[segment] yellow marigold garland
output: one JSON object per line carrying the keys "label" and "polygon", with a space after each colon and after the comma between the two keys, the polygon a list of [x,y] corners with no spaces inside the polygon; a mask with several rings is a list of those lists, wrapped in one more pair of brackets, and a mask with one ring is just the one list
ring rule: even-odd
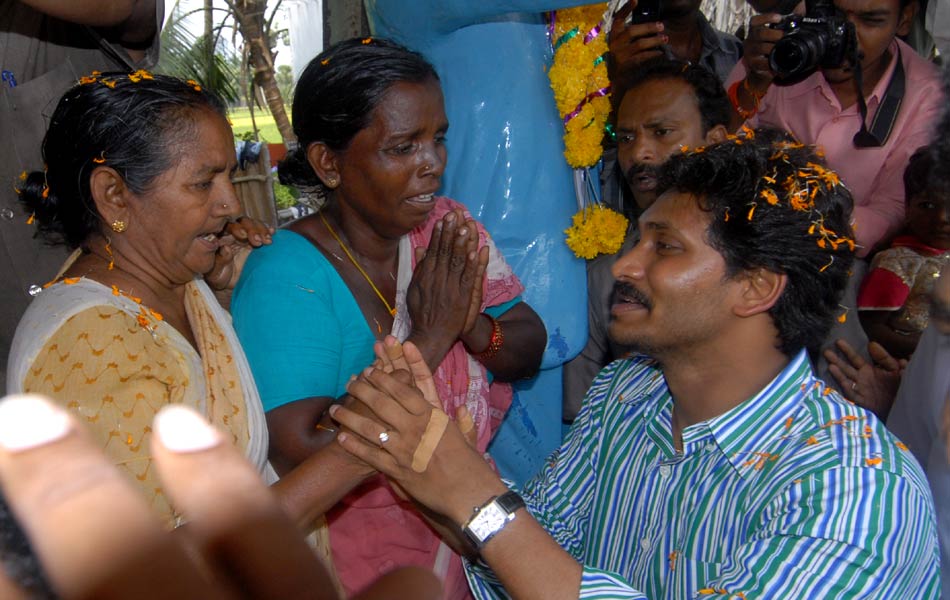
{"label": "yellow marigold garland", "polygon": [[623,243],[629,222],[627,218],[619,213],[599,204],[586,207],[572,217],[573,225],[566,230],[568,247],[580,258],[590,259],[594,258],[599,254],[613,254],[619,251]]}
{"label": "yellow marigold garland", "polygon": [[602,20],[607,7],[607,3],[602,3],[555,11],[553,19],[551,34],[555,50],[553,65],[548,73],[559,114],[565,123],[565,157],[569,165],[575,168],[590,167],[597,163],[602,153],[602,140],[610,110],[609,92],[610,88],[605,59],[608,47],[602,28]]}
{"label": "yellow marigold garland", "polygon": [[[550,34],[555,53],[553,64],[548,74],[559,114],[564,123],[565,158],[570,166],[576,169],[586,169],[598,163],[603,151],[602,142],[611,108],[609,97],[610,87],[605,59],[608,49],[605,28],[608,3],[600,3],[552,12]],[[586,206],[573,216],[571,227],[566,230],[568,247],[580,258],[591,259],[602,253],[611,254],[618,252],[623,244],[628,224],[626,217],[598,203],[581,201]]]}

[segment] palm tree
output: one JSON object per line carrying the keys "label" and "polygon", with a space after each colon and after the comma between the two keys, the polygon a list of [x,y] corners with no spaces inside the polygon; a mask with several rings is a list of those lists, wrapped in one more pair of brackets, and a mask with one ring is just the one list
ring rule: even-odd
{"label": "palm tree", "polygon": [[227,103],[237,103],[241,98],[236,83],[239,78],[224,49],[215,52],[221,28],[206,31],[203,36],[197,37],[183,25],[184,19],[192,13],[182,13],[177,1],[172,9],[172,15],[162,32],[161,49],[158,71],[184,79],[192,79],[198,82],[204,87],[214,92]]}
{"label": "palm tree", "polygon": [[[231,26],[243,39],[243,67],[249,74],[248,103],[252,111],[259,91],[272,115],[285,145],[289,147],[296,142],[275,72],[273,43],[281,32],[273,30],[273,20],[283,0],[274,1],[272,10],[267,11],[267,0],[223,0],[228,9],[210,9],[224,14],[216,26],[208,16],[210,0],[206,0],[203,8],[182,14],[176,1],[172,16],[162,35],[162,57],[159,70],[187,79],[194,79],[204,86],[216,92],[229,103],[237,103],[241,96],[237,82],[242,79],[234,69],[226,51],[219,43],[223,30]],[[183,19],[199,11],[205,12],[205,34],[197,38],[181,24]]]}
{"label": "palm tree", "polygon": [[288,148],[295,144],[296,140],[275,75],[273,44],[276,36],[272,26],[275,15],[283,0],[277,0],[274,4],[269,16],[267,16],[267,0],[225,0],[236,23],[237,28],[244,40],[244,52],[252,77],[253,84],[262,92],[265,102],[271,112],[284,143]]}

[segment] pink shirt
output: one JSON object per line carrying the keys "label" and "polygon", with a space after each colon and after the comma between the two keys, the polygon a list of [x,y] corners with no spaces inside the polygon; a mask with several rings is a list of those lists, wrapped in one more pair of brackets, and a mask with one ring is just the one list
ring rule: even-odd
{"label": "pink shirt", "polygon": [[[905,206],[903,173],[910,156],[919,147],[927,144],[944,107],[941,79],[935,67],[902,41],[895,39],[889,48],[892,60],[867,101],[869,125],[878,107],[893,73],[899,48],[905,74],[906,91],[894,128],[883,147],[856,148],[851,141],[860,128],[860,115],[857,103],[844,109],[819,70],[799,83],[787,86],[772,85],[760,103],[759,112],[746,123],[751,127],[772,126],[787,130],[803,143],[823,147],[829,165],[836,171],[852,193],[855,204],[853,217],[859,256],[865,256],[878,244],[885,241],[903,227]],[[746,76],[745,64],[740,61],[729,76],[726,86]]]}

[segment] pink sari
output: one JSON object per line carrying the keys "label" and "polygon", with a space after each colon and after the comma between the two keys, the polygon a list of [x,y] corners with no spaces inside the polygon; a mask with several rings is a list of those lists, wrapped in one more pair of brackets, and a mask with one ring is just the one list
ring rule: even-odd
{"label": "pink sari", "polygon": [[[379,476],[369,480],[350,494],[327,515],[334,566],[348,595],[358,592],[382,574],[400,566],[414,565],[432,569],[443,579],[446,599],[471,598],[460,558],[446,546],[418,514],[411,503],[397,497],[383,477]],[[512,393],[510,384],[489,383],[486,369],[468,354],[461,342],[456,342],[433,375],[446,413],[453,418],[459,406],[466,405],[476,424],[478,449],[484,452],[511,403]],[[451,210],[465,207],[447,198],[439,197],[433,210],[425,224],[409,233],[400,243],[399,272],[397,279],[397,317],[392,334],[404,340],[411,328],[405,303],[405,293],[411,278],[415,248],[428,246],[435,223]],[[523,291],[523,287],[494,245],[481,224],[477,224],[480,246],[489,245],[490,257],[483,290],[482,310],[513,300]]]}

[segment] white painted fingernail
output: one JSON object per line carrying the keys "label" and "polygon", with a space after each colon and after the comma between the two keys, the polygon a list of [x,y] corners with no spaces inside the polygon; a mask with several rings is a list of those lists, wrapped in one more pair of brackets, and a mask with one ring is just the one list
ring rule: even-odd
{"label": "white painted fingernail", "polygon": [[160,410],[154,421],[155,431],[162,444],[168,449],[174,452],[184,453],[202,451],[216,446],[222,440],[221,436],[203,417],[193,410],[182,405],[169,405]]}
{"label": "white painted fingernail", "polygon": [[9,395],[0,401],[0,446],[11,452],[17,452],[41,446],[63,438],[70,430],[71,426],[67,413],[43,396],[33,394]]}

